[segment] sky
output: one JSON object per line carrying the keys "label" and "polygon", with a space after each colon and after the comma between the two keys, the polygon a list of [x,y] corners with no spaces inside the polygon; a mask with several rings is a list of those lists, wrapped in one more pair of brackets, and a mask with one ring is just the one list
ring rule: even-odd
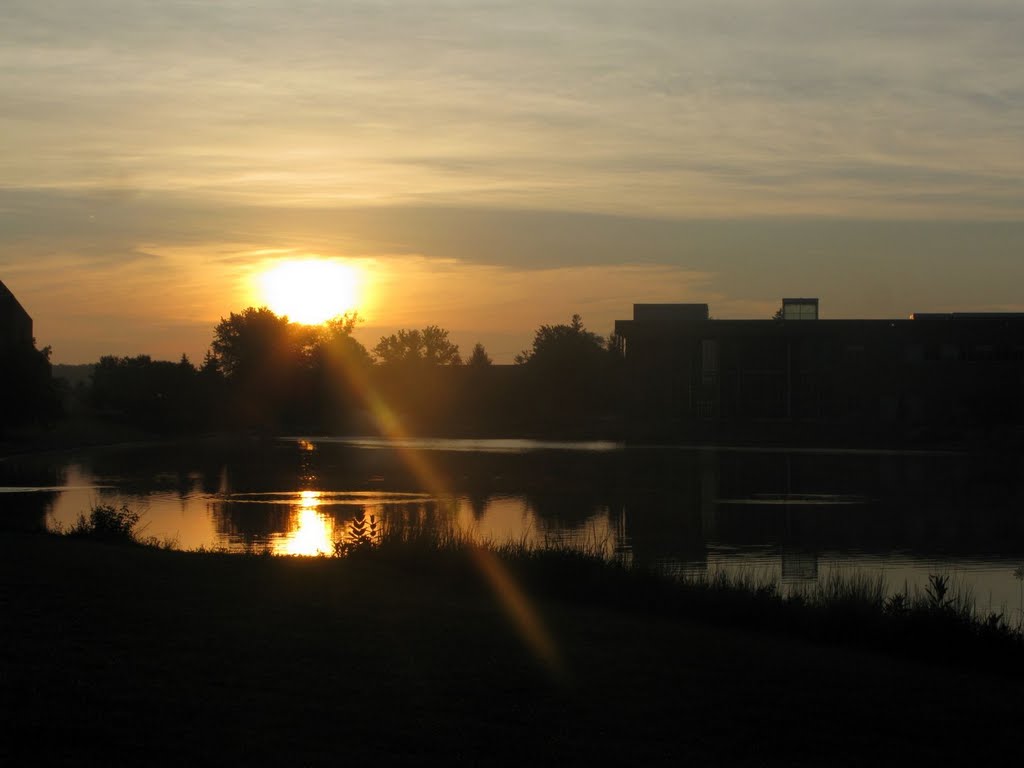
{"label": "sky", "polygon": [[574,312],[601,335],[643,302],[707,302],[715,318],[769,318],[784,296],[818,296],[823,317],[905,317],[913,311],[1024,311],[1024,5],[1018,0],[431,0],[3,0],[0,14],[0,277],[34,318],[37,344],[52,346],[54,363],[89,363],[106,354],[202,359],[220,318],[264,301],[259,275],[288,260],[320,259],[349,265],[358,276],[358,338],[369,346],[399,327],[445,326],[465,353],[481,340],[497,362],[510,362],[541,324],[567,322]]}

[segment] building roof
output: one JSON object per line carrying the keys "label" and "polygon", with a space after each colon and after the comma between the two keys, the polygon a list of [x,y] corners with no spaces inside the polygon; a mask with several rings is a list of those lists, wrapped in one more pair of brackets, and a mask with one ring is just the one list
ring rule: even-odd
{"label": "building roof", "polygon": [[32,319],[18,301],[11,291],[0,280],[0,350],[33,344],[33,323]]}
{"label": "building roof", "polygon": [[0,307],[5,309],[14,308],[22,314],[28,316],[27,312],[18,301],[14,295],[0,279]]}

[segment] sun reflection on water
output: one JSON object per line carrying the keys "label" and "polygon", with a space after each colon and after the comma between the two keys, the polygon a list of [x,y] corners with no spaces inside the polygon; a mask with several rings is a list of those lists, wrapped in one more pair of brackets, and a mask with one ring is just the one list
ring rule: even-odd
{"label": "sun reflection on water", "polygon": [[318,511],[322,501],[322,492],[307,490],[299,493],[290,533],[276,542],[275,549],[276,554],[313,556],[320,554],[329,554],[333,551],[334,531],[334,522],[330,517]]}

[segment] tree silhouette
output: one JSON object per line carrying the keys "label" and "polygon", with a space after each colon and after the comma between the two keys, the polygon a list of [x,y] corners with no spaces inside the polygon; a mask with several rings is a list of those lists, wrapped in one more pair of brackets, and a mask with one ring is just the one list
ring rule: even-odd
{"label": "tree silhouette", "polygon": [[348,429],[350,417],[355,410],[363,405],[366,391],[366,373],[372,365],[372,358],[364,346],[351,336],[359,318],[354,312],[335,318],[315,327],[306,327],[315,332],[312,340],[307,340],[308,348],[306,366],[308,370],[310,407],[312,411],[306,417],[319,427],[340,430]]}
{"label": "tree silhouette", "polygon": [[605,341],[605,347],[609,355],[618,361],[624,360],[625,338],[613,332],[610,333]]}
{"label": "tree silhouette", "polygon": [[516,356],[515,361],[526,369],[529,395],[534,416],[545,430],[560,430],[568,432],[592,423],[602,409],[607,407],[612,383],[609,375],[611,358],[600,335],[586,330],[579,314],[574,314],[569,324],[543,325],[536,331],[531,349],[525,350]]}
{"label": "tree silhouette", "polygon": [[319,334],[316,341],[316,348],[319,353],[326,356],[337,364],[364,366],[372,365],[372,358],[370,354],[362,344],[351,336],[360,319],[357,313],[352,312],[331,319],[319,326]]}
{"label": "tree silhouette", "polygon": [[492,365],[492,360],[486,351],[482,343],[477,341],[470,356],[466,361],[466,365],[476,368],[486,367]]}
{"label": "tree silhouette", "polygon": [[256,308],[250,307],[239,313],[231,313],[227,319],[222,319],[215,328],[211,351],[219,370],[229,379],[247,378],[265,374],[271,370],[289,364],[295,350],[287,317],[279,317],[267,307]]}
{"label": "tree silhouette", "polygon": [[332,424],[342,422],[341,411],[350,405],[353,369],[370,364],[370,354],[351,336],[359,317],[353,313],[340,316],[319,325],[295,324],[265,308],[250,307],[240,313],[233,313],[216,326],[210,354],[203,369],[212,363],[225,377],[237,420],[248,426],[262,425],[315,426],[330,413]]}
{"label": "tree silhouette", "polygon": [[411,329],[400,329],[397,333],[382,337],[373,350],[373,356],[383,365],[407,364],[456,365],[462,364],[458,346],[449,340],[448,331],[435,325],[429,325],[421,330]]}
{"label": "tree silhouette", "polygon": [[604,351],[604,341],[600,335],[586,330],[579,314],[573,314],[569,325],[543,325],[536,331],[531,349],[519,353],[515,359],[515,363],[558,368],[582,364],[589,367],[590,363],[603,359]]}
{"label": "tree silhouette", "polygon": [[200,389],[202,383],[196,369],[184,354],[179,362],[154,361],[147,354],[134,357],[102,356],[91,375],[90,399],[93,406],[108,419],[127,422],[156,432],[181,432],[200,426],[205,419],[205,402]]}

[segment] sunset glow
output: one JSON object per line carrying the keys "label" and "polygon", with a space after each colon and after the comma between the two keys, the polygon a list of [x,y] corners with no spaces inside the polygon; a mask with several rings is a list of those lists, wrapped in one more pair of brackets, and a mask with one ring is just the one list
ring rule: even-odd
{"label": "sunset glow", "polygon": [[338,315],[359,310],[361,281],[359,272],[352,266],[336,261],[310,259],[304,260],[278,262],[260,275],[259,282],[260,301],[279,315],[287,316],[291,321],[303,324],[318,324]]}

